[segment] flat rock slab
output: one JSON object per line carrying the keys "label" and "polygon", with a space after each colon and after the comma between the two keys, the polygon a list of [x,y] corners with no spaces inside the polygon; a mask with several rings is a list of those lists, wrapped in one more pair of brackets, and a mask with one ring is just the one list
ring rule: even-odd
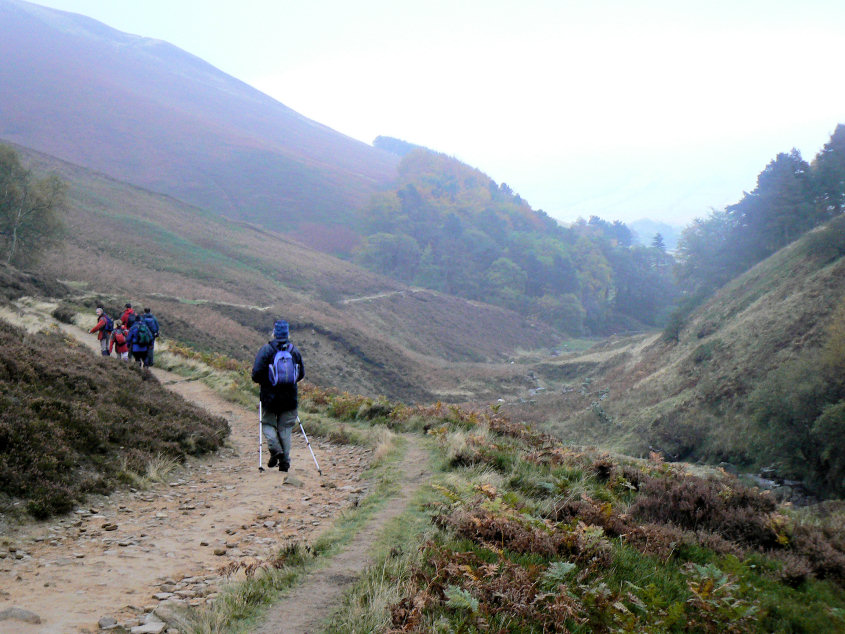
{"label": "flat rock slab", "polygon": [[38,615],[30,611],[16,607],[11,607],[0,612],[0,621],[7,620],[15,620],[33,624],[40,624],[41,620]]}
{"label": "flat rock slab", "polygon": [[153,621],[131,628],[131,634],[161,634],[166,627],[165,623],[158,621]]}

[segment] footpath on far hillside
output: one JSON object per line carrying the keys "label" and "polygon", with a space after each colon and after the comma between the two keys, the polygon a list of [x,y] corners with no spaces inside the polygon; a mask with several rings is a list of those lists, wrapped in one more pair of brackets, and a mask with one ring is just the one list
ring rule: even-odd
{"label": "footpath on far hillside", "polygon": [[[213,602],[226,578],[221,571],[232,563],[251,564],[273,555],[284,542],[311,541],[343,510],[367,494],[368,484],[360,477],[372,458],[372,451],[359,446],[334,444],[317,438],[310,439],[326,476],[319,477],[301,435],[295,435],[291,473],[287,475],[274,470],[257,471],[258,413],[226,401],[205,384],[155,368],[152,373],[163,385],[212,413],[227,418],[232,435],[224,448],[212,456],[190,460],[157,485],[140,490],[131,489],[89,501],[67,516],[15,526],[3,537],[0,552],[0,612],[15,606],[37,617],[39,624],[17,619],[0,620],[0,632],[34,633],[92,631],[117,625],[127,630],[168,632],[166,624],[159,626],[152,610],[185,605],[200,606]],[[336,574],[322,570],[319,589],[311,577],[285,601],[296,601],[298,615],[309,628],[330,613],[332,601],[339,602],[342,592],[366,566],[369,541],[382,525],[404,508],[413,487],[406,485],[402,504],[393,506],[371,519],[364,531],[329,566]],[[49,307],[30,303],[16,311],[0,310],[0,317],[34,331],[40,327],[36,315],[50,315]],[[426,460],[420,449],[412,448],[406,457],[409,481],[421,481]],[[59,324],[61,329],[99,352],[96,338],[75,325]],[[267,623],[271,629],[277,612],[271,610]]]}

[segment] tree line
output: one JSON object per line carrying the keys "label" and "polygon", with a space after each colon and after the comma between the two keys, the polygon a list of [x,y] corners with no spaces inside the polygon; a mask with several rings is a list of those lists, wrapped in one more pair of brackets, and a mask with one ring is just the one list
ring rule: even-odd
{"label": "tree line", "polygon": [[497,184],[485,174],[450,157],[422,148],[409,148],[400,164],[398,181],[391,190],[376,195],[358,217],[359,229],[367,238],[354,257],[359,264],[404,282],[509,308],[549,323],[572,335],[597,334],[660,325],[672,307],[676,292],[671,273],[672,259],[661,242],[647,246],[634,245],[631,231],[621,222],[607,222],[595,216],[563,228],[541,210],[535,211],[504,183]]}
{"label": "tree line", "polygon": [[707,217],[697,219],[683,231],[678,248],[677,278],[684,290],[691,295],[704,296],[796,239],[809,230],[829,221],[845,211],[845,125],[839,124],[828,142],[811,163],[805,161],[798,150],[778,154],[759,175],[754,190],[745,193],[740,201],[721,210],[711,212]]}

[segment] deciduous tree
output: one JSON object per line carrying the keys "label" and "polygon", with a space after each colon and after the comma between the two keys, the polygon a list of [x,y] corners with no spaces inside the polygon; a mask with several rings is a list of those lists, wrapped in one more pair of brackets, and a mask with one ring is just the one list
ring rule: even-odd
{"label": "deciduous tree", "polygon": [[65,185],[54,173],[39,179],[23,166],[17,153],[12,147],[0,145],[0,237],[2,241],[2,255],[6,263],[21,265],[31,262],[45,249],[54,244],[60,235],[62,228],[60,213],[64,203]]}

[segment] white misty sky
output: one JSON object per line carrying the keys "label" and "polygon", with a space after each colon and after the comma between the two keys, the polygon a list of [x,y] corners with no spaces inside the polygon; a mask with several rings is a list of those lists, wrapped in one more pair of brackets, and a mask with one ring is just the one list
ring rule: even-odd
{"label": "white misty sky", "polygon": [[734,202],[755,185],[756,176],[777,153],[796,147],[811,161],[839,122],[845,123],[845,83],[840,80],[845,51],[845,3],[840,0],[710,0],[701,3],[684,0],[514,0],[504,1],[288,0],[143,0],[38,0],[39,4],[88,15],[120,30],[171,42],[259,89],[306,116],[369,144],[379,134],[401,138],[455,156],[509,185],[532,205],[565,222],[590,215],[629,221],[644,217],[680,224]]}

